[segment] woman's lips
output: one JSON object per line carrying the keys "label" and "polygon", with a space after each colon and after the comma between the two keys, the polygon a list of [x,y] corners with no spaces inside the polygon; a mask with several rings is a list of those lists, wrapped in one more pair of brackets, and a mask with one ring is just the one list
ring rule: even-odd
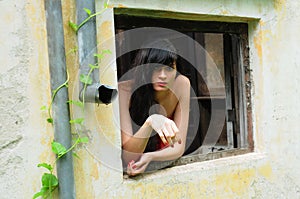
{"label": "woman's lips", "polygon": [[167,83],[165,82],[157,82],[158,86],[162,87],[166,87]]}

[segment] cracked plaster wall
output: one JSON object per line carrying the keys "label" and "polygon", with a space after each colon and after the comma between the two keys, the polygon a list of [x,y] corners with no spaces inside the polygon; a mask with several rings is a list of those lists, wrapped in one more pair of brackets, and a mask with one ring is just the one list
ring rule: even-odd
{"label": "cracked plaster wall", "polygon": [[42,160],[47,160],[52,159],[51,155],[44,153],[48,149],[50,141],[52,135],[51,130],[44,121],[41,111],[39,110],[41,106],[49,102],[49,80],[45,31],[45,18],[42,1],[2,0],[0,4],[1,11],[0,16],[1,19],[0,28],[0,102],[0,198],[6,199],[21,198],[31,198],[34,191],[39,190],[41,171],[35,166]]}

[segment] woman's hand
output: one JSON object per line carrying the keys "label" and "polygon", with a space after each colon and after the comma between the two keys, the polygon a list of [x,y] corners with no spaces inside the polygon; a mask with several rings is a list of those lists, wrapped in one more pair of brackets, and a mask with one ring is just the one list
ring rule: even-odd
{"label": "woman's hand", "polygon": [[127,170],[127,174],[130,176],[134,176],[143,173],[146,169],[148,165],[152,160],[151,155],[147,153],[144,153],[137,162],[133,162],[135,161],[133,160],[128,163]]}
{"label": "woman's hand", "polygon": [[178,142],[179,144],[181,143],[181,139],[179,135],[178,134],[179,131],[174,121],[173,121],[162,115],[156,114],[152,114],[154,115],[149,116],[147,120],[145,121],[149,123],[149,124],[159,135],[164,144],[169,144],[172,148],[174,145],[174,143]]}

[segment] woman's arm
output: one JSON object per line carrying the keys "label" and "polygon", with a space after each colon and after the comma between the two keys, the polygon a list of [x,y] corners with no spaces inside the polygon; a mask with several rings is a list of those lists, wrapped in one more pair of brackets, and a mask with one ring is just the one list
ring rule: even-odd
{"label": "woman's arm", "polygon": [[119,94],[120,116],[121,128],[123,155],[122,153],[124,163],[126,164],[133,159],[135,161],[139,159],[143,153],[147,145],[150,136],[153,129],[159,134],[163,142],[172,146],[173,144],[171,137],[175,137],[178,131],[179,131],[174,121],[171,120],[162,115],[156,114],[149,116],[143,125],[139,129],[138,131],[133,134],[131,119],[129,111],[129,104],[131,92],[130,89],[130,82],[120,82],[119,85]]}
{"label": "woman's arm", "polygon": [[150,134],[151,136],[152,129],[149,123],[144,123],[144,124],[133,136],[133,133],[130,114],[129,111],[129,104],[131,92],[131,85],[129,81],[125,81],[127,82],[123,82],[119,83],[119,96],[120,114],[121,132],[122,140],[123,156],[123,160],[126,164],[130,161],[139,159],[141,155],[144,151],[148,141]]}
{"label": "woman's arm", "polygon": [[176,108],[174,116],[174,121],[179,130],[178,135],[181,139],[181,143],[175,143],[173,147],[168,147],[164,149],[157,151],[146,153],[143,154],[138,162],[131,162],[129,170],[129,175],[136,175],[143,172],[151,161],[164,161],[173,160],[181,157],[184,152],[186,140],[187,132],[189,117],[190,95],[190,89],[190,83],[187,77],[181,76],[181,80],[177,82],[177,88],[179,99],[179,103]]}

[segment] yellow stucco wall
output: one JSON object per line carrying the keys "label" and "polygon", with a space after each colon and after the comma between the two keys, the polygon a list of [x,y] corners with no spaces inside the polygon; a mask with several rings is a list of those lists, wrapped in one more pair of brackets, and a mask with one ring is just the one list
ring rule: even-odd
{"label": "yellow stucco wall", "polygon": [[[200,20],[243,21],[249,23],[249,35],[250,53],[253,83],[252,96],[255,151],[249,154],[180,166],[163,170],[134,179],[123,179],[120,157],[120,135],[118,131],[118,100],[110,105],[87,105],[85,113],[89,119],[86,124],[89,130],[90,143],[75,150],[81,159],[74,159],[74,171],[76,182],[76,198],[243,198],[300,198],[300,174],[298,170],[300,163],[299,153],[300,137],[298,128],[300,119],[298,97],[300,97],[298,86],[298,76],[300,59],[298,47],[300,40],[299,13],[300,3],[292,0],[240,1],[211,1],[197,0],[180,1],[170,0],[166,1],[152,0],[137,1],[133,0],[111,0],[109,8],[118,7],[152,9],[194,14]],[[1,0],[0,5],[1,9],[0,42],[1,62],[0,94],[1,98],[0,153],[2,167],[0,171],[0,192],[5,193],[2,198],[29,198],[40,189],[40,177],[43,171],[35,166],[39,163],[53,160],[54,156],[50,153],[50,144],[53,138],[53,129],[45,121],[46,116],[38,109],[50,102],[50,80],[47,49],[45,14],[43,1]],[[114,43],[109,40],[113,31],[112,10],[110,9],[105,15],[97,17],[98,40],[107,42],[99,43],[99,48],[111,49],[114,53]],[[67,25],[69,20],[75,21],[75,0],[62,0],[66,53],[77,45],[77,38]],[[78,90],[78,55],[72,53],[67,56],[67,64],[71,79],[69,87],[70,98],[76,99]],[[115,63],[110,63],[108,68],[101,68],[100,79],[105,83],[116,86],[116,74]],[[72,107],[72,116],[76,116],[77,111]],[[96,1],[99,10],[103,2]],[[109,61],[112,56],[103,61]]]}

